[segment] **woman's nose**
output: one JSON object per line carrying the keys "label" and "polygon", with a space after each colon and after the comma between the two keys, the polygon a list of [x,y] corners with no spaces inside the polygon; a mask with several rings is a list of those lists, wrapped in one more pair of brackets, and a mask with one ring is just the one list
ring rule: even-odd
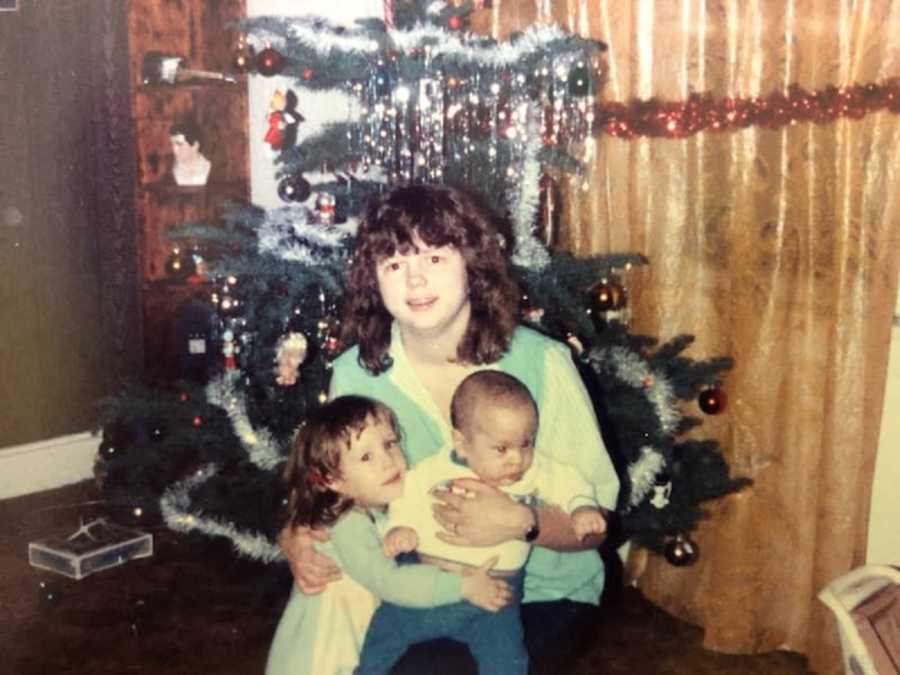
{"label": "woman's nose", "polygon": [[421,261],[416,258],[414,258],[407,267],[407,284],[412,287],[420,286],[424,284],[426,281]]}

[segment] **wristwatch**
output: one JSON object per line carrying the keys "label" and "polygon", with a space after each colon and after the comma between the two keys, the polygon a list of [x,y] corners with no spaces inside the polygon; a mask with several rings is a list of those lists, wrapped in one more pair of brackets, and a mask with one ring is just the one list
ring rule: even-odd
{"label": "wristwatch", "polygon": [[540,534],[539,520],[536,507],[532,505],[526,505],[532,513],[533,523],[525,532],[523,538],[526,543],[532,543],[538,538]]}

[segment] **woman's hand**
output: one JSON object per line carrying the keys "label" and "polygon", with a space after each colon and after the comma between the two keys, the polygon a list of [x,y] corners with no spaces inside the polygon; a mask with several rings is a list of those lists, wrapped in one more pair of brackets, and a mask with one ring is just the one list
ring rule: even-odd
{"label": "woman's hand", "polygon": [[307,527],[294,527],[286,526],[279,535],[278,543],[288,561],[295,583],[301,592],[308,595],[315,595],[322,592],[328,584],[341,578],[340,570],[331,558],[316,551],[314,547],[314,541],[326,542],[330,538],[327,530],[312,529]]}
{"label": "woman's hand", "polygon": [[471,604],[490,612],[496,612],[509,604],[512,599],[511,587],[504,581],[492,577],[489,573],[498,560],[498,556],[494,556],[478,567],[463,573],[462,588],[462,597]]}
{"label": "woman's hand", "polygon": [[445,531],[436,533],[438,538],[450,544],[469,546],[490,546],[514,539],[520,539],[532,524],[532,514],[529,508],[517,502],[500,490],[475,479],[466,478],[453,481],[453,489],[433,493],[439,502],[432,507],[436,519]]}

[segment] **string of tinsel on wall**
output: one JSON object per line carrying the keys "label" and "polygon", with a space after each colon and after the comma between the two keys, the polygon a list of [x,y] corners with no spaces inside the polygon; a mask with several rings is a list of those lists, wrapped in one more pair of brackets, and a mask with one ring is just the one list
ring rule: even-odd
{"label": "string of tinsel on wall", "polygon": [[756,126],[772,129],[809,122],[820,124],[832,123],[842,118],[858,120],[871,113],[884,110],[900,115],[900,78],[894,78],[884,83],[857,84],[840,88],[833,85],[811,92],[796,84],[789,86],[787,94],[775,92],[763,97],[724,97],[716,100],[709,94],[693,94],[685,101],[636,100],[629,103],[603,102],[596,105],[594,115],[595,128],[609,135],[630,140],[640,137],[684,138],[705,131],[734,131]]}

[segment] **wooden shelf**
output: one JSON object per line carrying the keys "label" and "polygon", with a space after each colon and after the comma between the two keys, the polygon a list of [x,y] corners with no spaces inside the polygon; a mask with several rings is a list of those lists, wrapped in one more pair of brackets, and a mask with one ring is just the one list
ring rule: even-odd
{"label": "wooden shelf", "polygon": [[[170,231],[186,223],[220,224],[226,202],[249,201],[249,143],[246,75],[233,73],[231,62],[239,33],[227,28],[246,17],[246,0],[182,0],[165,4],[155,0],[131,0],[128,10],[132,116],[135,122],[137,175],[135,190],[135,212],[141,239],[145,373],[155,379],[174,379],[202,375],[208,365],[204,359],[218,359],[211,344],[205,356],[185,352],[185,333],[191,323],[202,324],[205,315],[213,310],[209,302],[210,284],[201,279],[177,280],[168,278],[165,266],[175,242],[167,238]],[[170,135],[171,126],[187,117],[193,119],[202,135],[200,150],[211,162],[210,178],[205,186],[179,186],[172,177],[173,156]],[[181,56],[184,68],[221,73],[237,78],[237,82],[214,79],[192,79],[171,83],[143,84],[141,68],[145,55],[153,51]]]}

